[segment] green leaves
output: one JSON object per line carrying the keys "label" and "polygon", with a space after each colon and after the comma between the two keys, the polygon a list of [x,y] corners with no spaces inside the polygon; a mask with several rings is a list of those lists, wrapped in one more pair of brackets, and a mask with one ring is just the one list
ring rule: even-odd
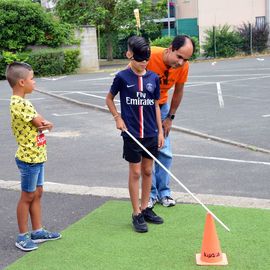
{"label": "green leaves", "polygon": [[[234,30],[231,30],[231,27],[228,25],[224,25],[218,27],[214,29],[208,29],[206,32],[207,35],[205,43],[203,46],[204,51],[206,56],[215,57],[215,53],[218,57],[232,57],[236,55],[240,48],[242,43],[242,40],[239,34],[239,33]],[[216,53],[215,52],[216,49]]]}
{"label": "green leaves", "polygon": [[165,4],[164,0],[161,0],[162,4],[154,5],[152,0],[143,0],[140,5],[137,0],[59,0],[56,7],[57,13],[62,21],[74,24],[78,26],[88,24],[95,25],[100,31],[102,36],[107,39],[107,59],[112,61],[113,55],[113,42],[127,39],[128,37],[137,33],[136,22],[134,14],[134,9],[138,8],[140,11],[141,26],[140,33],[147,38],[153,39],[160,35],[160,26],[153,22],[153,19],[163,17],[159,15],[165,11],[160,8]]}
{"label": "green leaves", "polygon": [[54,18],[52,14],[46,13],[40,5],[29,0],[0,0],[0,24],[1,28],[0,35],[0,50],[15,51],[24,51],[28,45],[36,45],[36,44],[54,47],[60,46],[62,44],[68,44],[73,40],[72,33],[70,26],[65,24],[62,24]]}

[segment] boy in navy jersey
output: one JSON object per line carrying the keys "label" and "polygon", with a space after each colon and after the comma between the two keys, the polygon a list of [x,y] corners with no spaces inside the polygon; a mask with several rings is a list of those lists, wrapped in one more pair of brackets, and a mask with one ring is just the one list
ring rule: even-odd
{"label": "boy in navy jersey", "polygon": [[[126,55],[130,60],[130,64],[128,68],[119,72],[115,77],[109,93],[106,98],[106,103],[116,122],[116,127],[121,130],[124,143],[123,150],[123,158],[129,162],[129,192],[133,210],[132,217],[132,221],[133,227],[136,232],[147,232],[148,228],[146,222],[157,224],[163,224],[163,219],[155,214],[152,208],[148,208],[148,201],[150,193],[152,180],[152,170],[153,160],[146,152],[129,137],[125,130],[127,130],[144,145],[144,147],[157,157],[158,149],[164,145],[164,139],[162,127],[160,110],[158,102],[160,96],[159,79],[155,73],[145,70],[150,56],[150,46],[143,37],[135,36],[128,39],[128,50]],[[121,108],[121,116],[117,111],[114,101],[114,97],[120,92]],[[139,183],[140,177],[142,177],[141,194],[141,207],[139,203]]]}

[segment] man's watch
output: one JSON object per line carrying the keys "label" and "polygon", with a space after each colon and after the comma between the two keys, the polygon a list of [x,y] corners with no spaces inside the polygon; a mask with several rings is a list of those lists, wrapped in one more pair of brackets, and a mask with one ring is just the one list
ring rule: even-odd
{"label": "man's watch", "polygon": [[172,114],[169,113],[166,118],[168,118],[172,120],[176,117],[174,116],[176,115]]}

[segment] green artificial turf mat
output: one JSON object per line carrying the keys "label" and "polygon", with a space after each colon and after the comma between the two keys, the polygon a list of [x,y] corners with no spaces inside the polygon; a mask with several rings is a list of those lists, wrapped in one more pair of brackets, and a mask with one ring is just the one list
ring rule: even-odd
{"label": "green artificial turf mat", "polygon": [[206,212],[200,205],[180,204],[171,208],[165,208],[159,205],[155,206],[155,211],[164,218],[165,223],[161,225],[149,224],[149,232],[141,234],[133,231],[131,225],[131,204],[126,201],[109,201],[96,210],[63,231],[61,240],[47,242],[40,245],[38,250],[28,253],[13,264],[6,268],[6,270],[17,270],[42,269],[46,270],[63,269],[96,269],[129,270],[133,269],[154,270],[191,270],[196,269],[211,270],[223,268],[237,270],[270,270],[270,210],[237,208],[217,206],[208,206],[232,231],[228,233],[219,223],[215,222],[222,251],[228,258],[229,266],[196,266],[195,254],[200,253],[205,222]]}

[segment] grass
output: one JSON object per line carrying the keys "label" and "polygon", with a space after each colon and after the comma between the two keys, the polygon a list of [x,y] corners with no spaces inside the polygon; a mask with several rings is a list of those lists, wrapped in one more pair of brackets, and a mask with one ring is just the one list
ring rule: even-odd
{"label": "grass", "polygon": [[33,269],[37,270],[76,269],[109,269],[118,270],[122,269],[129,270],[146,269],[192,270],[201,268],[214,270],[222,268],[237,270],[268,270],[270,263],[269,255],[270,249],[270,210],[249,209],[215,206],[208,207],[232,230],[228,233],[216,222],[216,227],[221,246],[222,252],[227,254],[229,266],[197,266],[195,260],[195,254],[200,253],[206,214],[200,205],[179,205],[169,209],[159,206],[155,207],[156,212],[162,216],[166,222],[162,225],[149,225],[149,232],[142,234],[133,232],[131,226],[131,207],[129,202],[121,201],[110,201],[63,231],[63,239],[42,244],[39,249],[27,254],[5,269],[8,270],[26,270]]}

